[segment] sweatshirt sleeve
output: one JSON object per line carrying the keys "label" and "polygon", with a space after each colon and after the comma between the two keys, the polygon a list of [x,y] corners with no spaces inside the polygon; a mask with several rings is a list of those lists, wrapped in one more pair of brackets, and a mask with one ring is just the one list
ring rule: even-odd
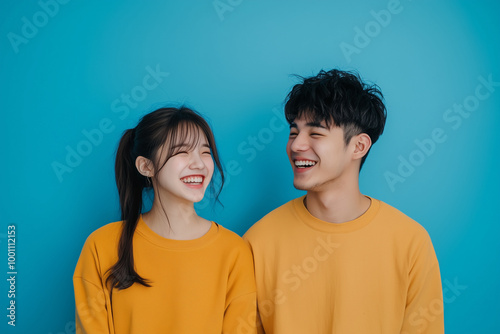
{"label": "sweatshirt sleeve", "polygon": [[444,323],[443,302],[441,281],[439,267],[435,252],[428,234],[426,232],[426,238],[417,251],[411,268],[409,274],[409,283],[407,295],[407,300],[403,324],[401,334],[411,334],[415,333],[428,334],[444,334]]}
{"label": "sweatshirt sleeve", "polygon": [[250,250],[246,244],[242,242],[241,250],[236,258],[228,279],[228,285],[226,309],[224,315],[222,334],[253,334],[257,333],[257,327],[258,317],[257,313],[256,292],[255,281],[252,256]]}
{"label": "sweatshirt sleeve", "polygon": [[100,269],[98,252],[92,234],[87,240],[83,248],[74,273],[73,279],[76,309],[76,333],[79,334],[108,334],[113,333],[112,324],[109,307],[109,294],[107,290],[103,288],[102,281],[102,274]]}

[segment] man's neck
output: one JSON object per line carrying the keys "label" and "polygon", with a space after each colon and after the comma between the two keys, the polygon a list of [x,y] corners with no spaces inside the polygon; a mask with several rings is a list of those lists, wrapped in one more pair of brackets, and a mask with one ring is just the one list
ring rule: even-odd
{"label": "man's neck", "polygon": [[342,223],[353,220],[359,217],[368,210],[371,204],[371,200],[360,192],[358,187],[351,189],[336,189],[325,191],[308,191],[304,203],[308,211],[315,217],[324,221],[332,223]]}

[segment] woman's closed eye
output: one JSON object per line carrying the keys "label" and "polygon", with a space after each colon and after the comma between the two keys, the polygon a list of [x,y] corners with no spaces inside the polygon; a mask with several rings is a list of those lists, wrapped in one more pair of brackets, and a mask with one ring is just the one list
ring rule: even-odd
{"label": "woman's closed eye", "polygon": [[183,150],[176,152],[172,155],[174,156],[179,155],[188,154],[188,152],[186,151],[181,151]]}

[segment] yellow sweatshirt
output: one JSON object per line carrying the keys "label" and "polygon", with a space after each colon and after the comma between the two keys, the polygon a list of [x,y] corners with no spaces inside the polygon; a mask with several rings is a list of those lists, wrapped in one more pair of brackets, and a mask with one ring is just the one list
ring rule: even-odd
{"label": "yellow sweatshirt", "polygon": [[443,306],[439,267],[430,238],[423,227],[396,209],[376,199],[371,199],[371,206],[361,217],[348,222],[337,224],[325,222],[312,216],[305,207],[302,197],[291,201],[271,212],[249,229],[244,237],[250,244],[253,252],[257,287],[258,308],[265,334],[400,334],[418,333],[433,334],[444,333]]}
{"label": "yellow sweatshirt", "polygon": [[109,290],[105,283],[106,271],[117,261],[117,245],[121,230],[122,222],[111,223],[93,232],[88,238],[83,248],[73,276],[76,306],[76,333],[150,334],[161,333],[184,334],[256,333],[256,296],[252,260],[252,256],[247,244],[236,234],[215,223],[205,235],[200,238],[192,240],[174,240],[163,238],[151,230],[144,222],[141,217],[134,235],[133,246],[136,271],[144,278],[151,282],[152,287],[145,287],[136,283],[126,290],[113,290],[111,305]]}

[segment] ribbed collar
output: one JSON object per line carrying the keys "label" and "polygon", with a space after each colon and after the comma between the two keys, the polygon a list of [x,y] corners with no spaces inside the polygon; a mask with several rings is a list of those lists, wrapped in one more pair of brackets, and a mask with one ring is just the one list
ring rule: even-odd
{"label": "ribbed collar", "polygon": [[296,213],[302,222],[312,228],[321,231],[331,233],[348,233],[363,228],[371,222],[378,212],[381,203],[377,200],[367,196],[367,197],[371,199],[371,204],[367,211],[357,218],[348,222],[340,223],[332,223],[324,221],[313,216],[307,209],[304,204],[304,196],[294,199],[293,202],[293,207]]}
{"label": "ribbed collar", "polygon": [[149,227],[144,221],[141,214],[136,230],[137,234],[138,233],[150,242],[160,247],[175,250],[193,250],[201,248],[211,243],[218,237],[219,233],[219,225],[213,222],[208,232],[199,238],[190,240],[177,240],[164,238],[153,231]]}

